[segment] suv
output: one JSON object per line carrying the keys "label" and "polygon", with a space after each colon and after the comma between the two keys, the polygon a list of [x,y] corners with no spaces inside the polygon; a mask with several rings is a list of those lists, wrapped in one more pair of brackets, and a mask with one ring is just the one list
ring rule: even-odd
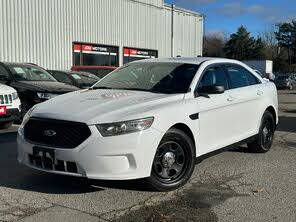
{"label": "suv", "polygon": [[52,70],[48,70],[58,81],[64,83],[76,86],[83,89],[88,88],[94,85],[94,84],[100,80],[100,78],[93,74],[88,72],[76,71],[64,71]]}
{"label": "suv", "polygon": [[247,143],[250,150],[263,153],[269,151],[272,145],[274,133],[278,120],[278,106],[277,91],[274,83],[264,79],[248,66],[236,60],[205,58],[180,58],[144,60],[130,63],[109,74],[90,89],[75,93],[71,93],[58,97],[36,106],[28,112],[18,132],[18,161],[38,170],[65,175],[72,175],[94,179],[123,180],[141,178],[155,190],[164,191],[175,189],[185,184],[192,174],[194,169],[196,157],[203,158],[210,153],[234,144]]}
{"label": "suv", "polygon": [[79,89],[77,87],[62,83],[59,82],[53,77],[45,70],[37,65],[24,63],[14,63],[0,62],[0,83],[8,85],[16,89],[19,95],[22,104],[20,117],[22,118],[29,109],[36,104],[44,101],[54,97],[58,95],[74,91]]}
{"label": "suv", "polygon": [[21,104],[17,93],[16,90],[8,86],[1,84],[0,85],[0,129],[4,129],[9,128],[12,124],[18,117],[20,112]]}

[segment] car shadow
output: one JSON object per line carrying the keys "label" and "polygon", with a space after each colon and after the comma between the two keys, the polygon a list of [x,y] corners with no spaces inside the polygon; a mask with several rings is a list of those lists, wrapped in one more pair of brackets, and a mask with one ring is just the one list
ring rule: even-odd
{"label": "car shadow", "polygon": [[0,187],[4,187],[22,190],[52,194],[71,194],[88,193],[102,191],[106,188],[123,189],[127,190],[150,191],[150,190],[140,184],[137,180],[123,181],[113,181],[91,180],[85,178],[66,176],[47,173],[31,169],[18,163],[17,158],[16,133],[0,133]]}
{"label": "car shadow", "polygon": [[[296,132],[296,117],[280,116],[279,119],[279,123],[277,127],[277,131],[280,131],[294,133]],[[291,113],[296,113],[296,110],[291,110],[290,114]]]}

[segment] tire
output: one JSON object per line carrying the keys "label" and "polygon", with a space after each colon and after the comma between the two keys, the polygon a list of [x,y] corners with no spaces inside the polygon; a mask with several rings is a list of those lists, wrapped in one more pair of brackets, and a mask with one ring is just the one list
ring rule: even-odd
{"label": "tire", "polygon": [[2,130],[3,129],[7,129],[11,127],[13,123],[14,122],[2,122],[4,123],[0,123],[0,129]]}
{"label": "tire", "polygon": [[249,149],[254,152],[259,153],[265,153],[269,151],[271,149],[273,141],[275,129],[275,121],[273,116],[269,111],[265,111],[262,118],[258,136],[257,137],[253,142],[247,144]]}
{"label": "tire", "polygon": [[192,140],[187,134],[180,130],[172,128],[165,134],[160,143],[158,147],[154,158],[150,177],[145,179],[145,181],[149,188],[155,191],[168,191],[176,189],[184,185],[188,181],[192,174],[194,170],[196,154],[195,156],[195,148],[194,144]]}

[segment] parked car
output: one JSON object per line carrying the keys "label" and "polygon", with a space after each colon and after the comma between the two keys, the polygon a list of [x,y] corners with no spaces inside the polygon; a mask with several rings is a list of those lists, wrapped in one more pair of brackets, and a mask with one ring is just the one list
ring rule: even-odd
{"label": "parked car", "polygon": [[84,89],[84,88],[88,88],[92,86],[97,82],[101,79],[100,78],[93,74],[88,72],[74,71],[64,71],[52,70],[48,70],[58,81],[64,83],[76,86],[77,87]]}
{"label": "parked car", "polygon": [[119,67],[107,66],[72,66],[71,69],[73,71],[80,71],[89,72],[94,74],[100,78],[102,78],[104,77],[111,72],[118,68]]}
{"label": "parked car", "polygon": [[123,180],[141,178],[155,190],[164,191],[175,189],[185,184],[193,173],[196,157],[203,158],[216,150],[246,142],[252,151],[264,153],[271,148],[275,129],[278,122],[278,106],[277,91],[274,83],[264,79],[248,66],[236,60],[201,58],[192,58],[150,59],[130,63],[111,73],[88,90],[66,94],[45,102],[34,107],[28,112],[18,132],[18,161],[28,166],[43,171],[65,175],[72,175],[94,179]]}
{"label": "parked car", "polygon": [[20,118],[22,118],[29,109],[36,104],[45,101],[58,95],[74,91],[79,89],[77,87],[62,83],[59,82],[49,73],[45,70],[37,65],[24,63],[16,63],[0,62],[0,83],[8,85],[12,87],[17,91],[22,104]]}
{"label": "parked car", "polygon": [[280,74],[276,75],[274,82],[277,88],[282,88],[287,89],[285,88],[290,88],[290,75],[286,74]]}
{"label": "parked car", "polygon": [[6,85],[2,84],[0,84],[0,129],[6,129],[10,127],[16,119],[18,119],[20,113],[21,105],[18,95],[15,89]]}

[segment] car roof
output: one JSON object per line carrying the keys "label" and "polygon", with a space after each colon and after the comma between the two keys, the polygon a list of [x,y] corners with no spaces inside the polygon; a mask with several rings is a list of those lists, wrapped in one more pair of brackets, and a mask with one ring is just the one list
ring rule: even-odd
{"label": "car roof", "polygon": [[175,57],[171,58],[162,58],[150,59],[140,60],[132,62],[130,63],[137,63],[156,62],[160,62],[180,63],[184,63],[195,64],[199,65],[204,62],[207,61],[226,62],[238,62],[235,60],[222,58],[206,57]]}
{"label": "car roof", "polygon": [[38,66],[38,65],[33,63],[29,63],[23,62],[24,63],[18,62],[0,62],[1,63],[5,65],[25,65]]}
{"label": "car roof", "polygon": [[82,71],[68,70],[47,70],[50,72],[60,72],[68,74],[73,74],[71,73],[76,74],[82,74],[89,75],[90,74],[95,75],[89,72]]}

